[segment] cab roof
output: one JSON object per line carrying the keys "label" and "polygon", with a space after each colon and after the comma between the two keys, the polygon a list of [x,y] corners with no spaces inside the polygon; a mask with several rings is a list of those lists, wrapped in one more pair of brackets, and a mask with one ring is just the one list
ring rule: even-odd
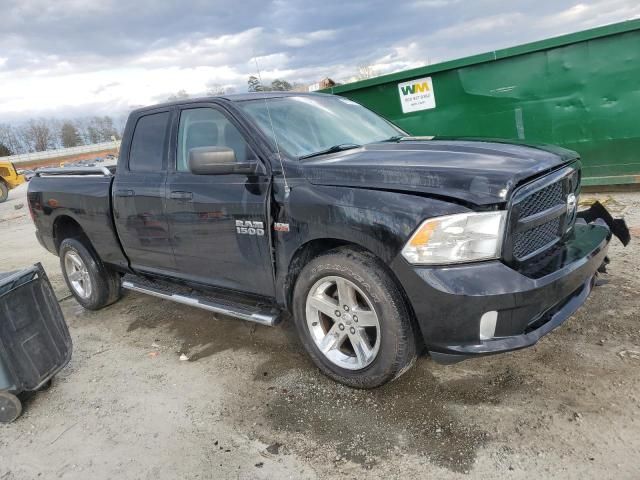
{"label": "cab roof", "polygon": [[246,93],[228,94],[216,96],[209,96],[183,99],[146,106],[133,110],[131,114],[144,112],[160,108],[206,102],[218,102],[221,100],[231,102],[240,102],[265,98],[268,99],[288,97],[299,96],[326,96],[329,94],[321,93],[293,92],[292,91],[280,91],[276,92],[252,92]]}

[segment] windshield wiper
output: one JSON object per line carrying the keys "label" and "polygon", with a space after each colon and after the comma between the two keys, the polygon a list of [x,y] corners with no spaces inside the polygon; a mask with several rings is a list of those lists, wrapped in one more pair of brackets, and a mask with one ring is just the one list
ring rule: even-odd
{"label": "windshield wiper", "polygon": [[381,141],[382,142],[398,142],[406,138],[411,138],[405,135],[396,135]]}
{"label": "windshield wiper", "polygon": [[322,155],[356,148],[360,148],[362,145],[351,143],[346,143],[342,144],[339,144],[320,151],[305,155],[299,157],[300,159],[304,159]]}
{"label": "windshield wiper", "polygon": [[418,135],[419,136],[409,135],[396,135],[384,140],[382,140],[378,143],[388,142],[387,143],[393,142],[412,141],[422,141],[431,140],[435,138],[434,136]]}

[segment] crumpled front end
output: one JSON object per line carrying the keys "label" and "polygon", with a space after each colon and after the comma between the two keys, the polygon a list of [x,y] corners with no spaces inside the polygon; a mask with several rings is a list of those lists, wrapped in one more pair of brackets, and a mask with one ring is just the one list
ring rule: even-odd
{"label": "crumpled front end", "polygon": [[443,268],[424,268],[396,265],[403,285],[411,301],[427,347],[434,359],[448,363],[462,360],[469,356],[490,354],[519,349],[535,344],[541,337],[560,325],[582,305],[591,291],[599,268],[605,261],[611,234],[606,226],[595,224],[577,224],[571,239],[538,264],[535,270],[530,263],[528,271],[518,271],[498,260]]}
{"label": "crumpled front end", "polygon": [[411,302],[427,348],[434,359],[448,364],[473,356],[486,355],[529,347],[568,319],[585,301],[595,284],[598,272],[608,262],[607,251],[613,233],[626,245],[629,241],[629,232],[623,220],[613,218],[598,202],[584,212],[578,212],[579,166],[570,166],[523,186],[515,192],[510,202],[502,258],[497,260],[446,266],[423,266],[411,265],[399,256],[392,265]]}

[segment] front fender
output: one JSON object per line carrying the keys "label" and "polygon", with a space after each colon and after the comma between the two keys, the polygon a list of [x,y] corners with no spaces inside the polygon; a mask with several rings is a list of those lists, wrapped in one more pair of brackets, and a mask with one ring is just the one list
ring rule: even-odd
{"label": "front fender", "polygon": [[283,296],[280,301],[286,296],[286,280],[292,261],[301,248],[311,242],[326,239],[328,247],[336,242],[354,244],[369,250],[390,266],[413,231],[424,219],[469,211],[463,206],[428,197],[395,192],[346,187],[318,186],[307,184],[295,186],[275,218],[276,222],[289,224],[289,232],[275,232],[276,256],[276,291]]}

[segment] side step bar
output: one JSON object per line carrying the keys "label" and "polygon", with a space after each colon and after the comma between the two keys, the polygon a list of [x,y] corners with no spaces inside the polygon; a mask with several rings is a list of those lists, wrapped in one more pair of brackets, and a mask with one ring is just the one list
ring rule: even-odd
{"label": "side step bar", "polygon": [[257,323],[268,326],[274,326],[279,323],[280,317],[279,312],[274,308],[259,306],[242,305],[224,301],[217,302],[212,298],[200,298],[196,295],[190,296],[173,292],[161,285],[153,285],[154,282],[150,282],[143,280],[138,282],[127,275],[122,284],[123,288],[199,308],[213,312]]}

